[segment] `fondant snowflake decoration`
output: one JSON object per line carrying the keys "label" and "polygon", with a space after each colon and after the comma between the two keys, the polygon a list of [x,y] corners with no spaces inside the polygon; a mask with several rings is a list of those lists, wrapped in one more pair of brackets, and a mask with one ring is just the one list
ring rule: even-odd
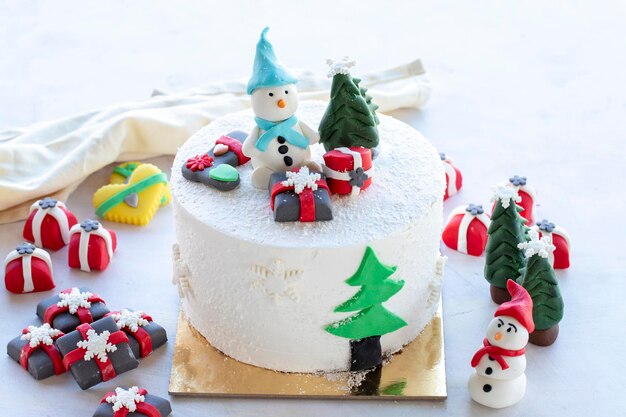
{"label": "fondant snowflake decoration", "polygon": [[327,59],[326,63],[330,68],[327,75],[330,78],[338,74],[342,74],[346,75],[350,73],[349,67],[350,68],[356,65],[356,61],[352,60],[346,55],[342,60],[337,62],[331,59]]}
{"label": "fondant snowflake decoration", "polygon": [[289,187],[293,186],[295,194],[300,194],[305,188],[309,188],[314,191],[318,189],[317,181],[321,180],[321,175],[318,173],[311,173],[308,167],[304,166],[297,172],[286,172],[287,180],[281,182],[283,186]]}
{"label": "fondant snowflake decoration", "polygon": [[436,262],[436,269],[435,267],[436,278],[432,280],[429,284],[429,291],[427,301],[428,305],[433,305],[438,302],[440,298],[443,281],[444,268],[448,258],[444,256],[439,255],[439,256]]}
{"label": "fondant snowflake decoration", "polygon": [[79,308],[90,308],[92,303],[88,300],[93,294],[89,292],[81,292],[78,288],[74,287],[69,293],[60,293],[59,296],[60,300],[57,304],[58,307],[68,307],[69,314],[75,314]]}
{"label": "fondant snowflake decoration", "polygon": [[125,407],[129,412],[135,412],[137,408],[137,404],[145,401],[144,395],[139,395],[139,389],[136,385],[126,390],[120,387],[115,389],[115,394],[107,397],[106,402],[113,404],[112,408],[114,412],[116,412]]}
{"label": "fondant snowflake decoration", "polygon": [[503,208],[506,209],[509,207],[511,199],[515,202],[520,202],[521,198],[518,194],[516,189],[507,184],[499,184],[491,188],[493,189],[494,195],[491,201],[495,201],[500,200]]}
{"label": "fondant snowflake decoration", "polygon": [[262,265],[254,265],[251,270],[258,278],[252,282],[253,287],[260,289],[267,295],[276,301],[280,299],[288,298],[293,301],[298,302],[300,298],[295,286],[296,282],[302,278],[303,271],[299,269],[289,269],[283,261],[276,259],[272,261],[269,267]]}
{"label": "fondant snowflake decoration", "polygon": [[173,244],[173,260],[174,270],[172,282],[177,286],[178,292],[181,299],[185,297],[189,293],[191,293],[191,286],[189,280],[189,269],[181,258],[180,255],[180,250],[178,244]]}
{"label": "fondant snowflake decoration", "polygon": [[543,258],[548,258],[549,254],[553,252],[556,248],[551,242],[550,237],[542,237],[540,240],[537,230],[530,230],[529,233],[530,241],[524,242],[518,244],[518,248],[524,250],[525,256],[529,258],[534,255],[538,255]]}
{"label": "fondant snowflake decoration", "polygon": [[30,347],[34,348],[42,344],[45,345],[52,345],[55,338],[62,334],[62,332],[58,330],[53,328],[47,323],[43,325],[38,327],[33,325],[28,326],[28,332],[21,336],[21,340],[28,340]]}
{"label": "fondant snowflake decoration", "polygon": [[87,330],[87,339],[77,343],[77,346],[85,350],[84,359],[86,361],[96,358],[102,362],[107,362],[107,355],[108,352],[113,352],[117,350],[118,347],[108,342],[110,335],[110,331],[103,331],[102,333],[98,333],[93,329]]}
{"label": "fondant snowflake decoration", "polygon": [[148,320],[142,317],[144,313],[141,311],[131,311],[127,309],[122,309],[119,313],[115,313],[111,315],[116,322],[117,326],[120,330],[126,327],[132,332],[136,332],[140,326],[145,326],[149,324]]}

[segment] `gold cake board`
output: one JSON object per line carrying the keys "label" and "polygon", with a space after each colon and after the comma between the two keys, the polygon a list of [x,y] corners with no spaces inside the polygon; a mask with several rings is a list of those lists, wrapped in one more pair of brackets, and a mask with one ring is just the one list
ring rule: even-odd
{"label": "gold cake board", "polygon": [[368,372],[345,372],[321,374],[282,373],[242,363],[227,356],[214,348],[189,324],[181,310],[179,316],[169,388],[169,394],[184,396],[291,398],[404,400],[444,400],[447,396],[445,368],[442,311],[440,302],[438,310],[433,319],[419,336],[383,366]]}

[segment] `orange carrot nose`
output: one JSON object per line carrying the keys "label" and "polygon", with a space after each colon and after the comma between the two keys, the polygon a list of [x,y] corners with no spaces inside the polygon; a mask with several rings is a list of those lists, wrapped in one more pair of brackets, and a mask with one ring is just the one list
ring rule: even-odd
{"label": "orange carrot nose", "polygon": [[283,108],[287,105],[286,104],[285,100],[281,99],[279,101],[278,99],[277,105],[279,108]]}
{"label": "orange carrot nose", "polygon": [[497,342],[498,341],[502,338],[502,333],[498,332],[496,334],[495,332],[494,338]]}

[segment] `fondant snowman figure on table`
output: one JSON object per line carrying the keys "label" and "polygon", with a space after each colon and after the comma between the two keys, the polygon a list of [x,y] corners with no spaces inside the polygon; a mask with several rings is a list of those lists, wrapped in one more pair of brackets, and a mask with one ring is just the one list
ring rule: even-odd
{"label": "fondant snowman figure on table", "polygon": [[478,350],[472,359],[471,364],[475,371],[470,378],[468,384],[470,395],[474,401],[491,408],[501,408],[513,405],[522,399],[526,390],[526,381],[525,370],[526,366],[525,347],[534,328],[532,313],[533,304],[530,296],[524,288],[512,280],[508,280],[507,288],[513,299],[500,305],[487,329],[487,335],[483,342],[483,347]]}
{"label": "fondant snowman figure on table", "polygon": [[268,26],[262,32],[257,46],[252,76],[248,82],[247,91],[251,98],[256,124],[243,144],[243,153],[250,158],[253,167],[252,184],[259,188],[267,190],[271,173],[288,171],[307,165],[311,171],[321,172],[321,167],[311,160],[310,145],[319,142],[319,134],[297,118],[295,113],[298,106],[297,79],[289,73],[278,61],[271,45],[266,38]]}

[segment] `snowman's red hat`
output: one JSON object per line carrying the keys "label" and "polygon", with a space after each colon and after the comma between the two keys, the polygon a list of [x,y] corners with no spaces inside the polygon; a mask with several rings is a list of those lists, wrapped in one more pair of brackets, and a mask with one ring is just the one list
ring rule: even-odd
{"label": "snowman's red hat", "polygon": [[511,300],[501,304],[495,313],[493,317],[504,316],[509,316],[514,318],[520,322],[531,334],[534,331],[535,327],[532,314],[533,308],[533,304],[532,299],[526,289],[514,281],[510,279],[507,282],[507,288],[511,296]]}

